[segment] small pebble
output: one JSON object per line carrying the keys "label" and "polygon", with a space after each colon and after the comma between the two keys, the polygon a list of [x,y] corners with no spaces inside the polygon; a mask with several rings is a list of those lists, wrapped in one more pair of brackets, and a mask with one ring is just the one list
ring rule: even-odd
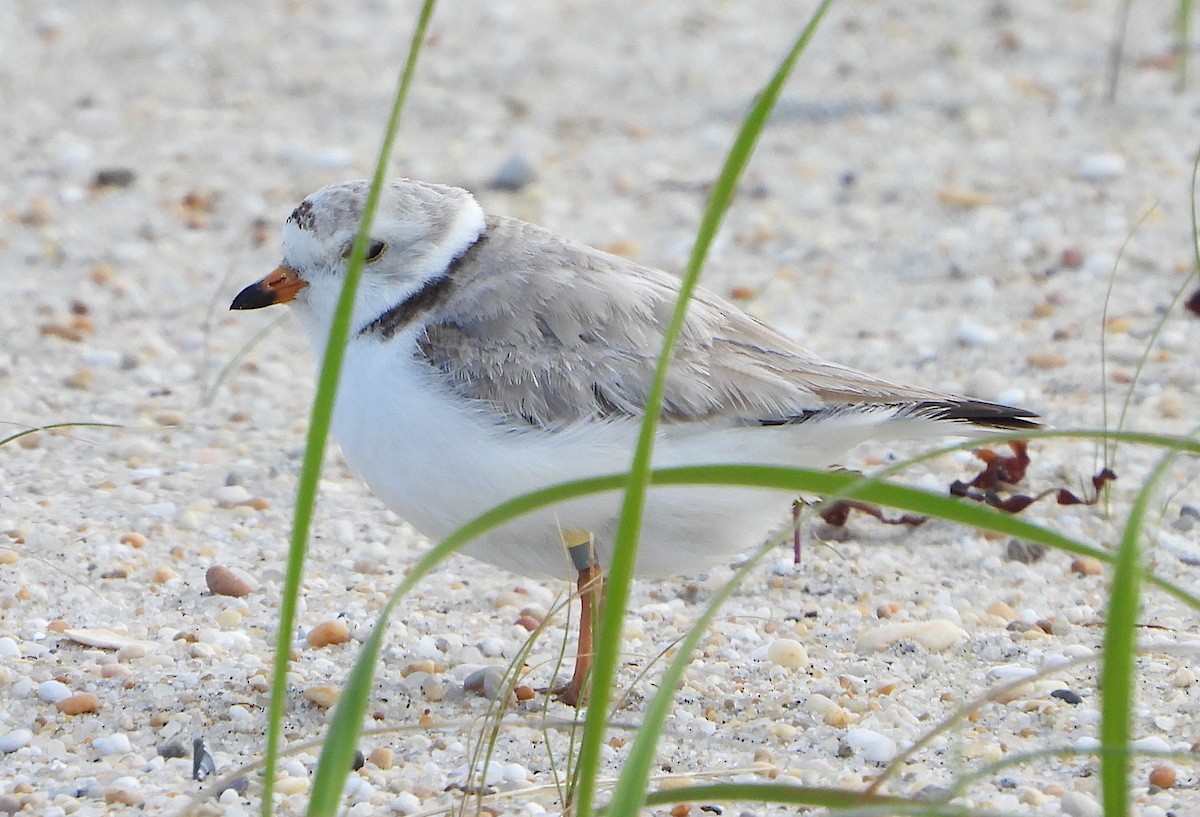
{"label": "small pebble", "polygon": [[476,670],[468,675],[463,682],[464,691],[485,697],[494,700],[503,687],[505,678],[505,671],[502,667],[488,666]]}
{"label": "small pebble", "polygon": [[131,744],[127,735],[123,733],[115,733],[94,739],[91,745],[103,756],[108,756],[127,753],[131,751]]}
{"label": "small pebble", "polygon": [[423,659],[407,664],[401,671],[401,676],[406,678],[414,673],[421,672],[431,675],[437,673],[437,667],[434,661],[429,659]]}
{"label": "small pebble", "polygon": [[1100,182],[1109,181],[1119,177],[1126,172],[1127,162],[1123,155],[1113,153],[1098,153],[1085,156],[1080,163],[1079,171],[1080,177],[1087,181]]}
{"label": "small pebble", "polygon": [[55,703],[56,708],[60,713],[71,716],[88,713],[92,713],[98,711],[100,707],[100,699],[94,694],[85,692],[71,695]]}
{"label": "small pebble", "polygon": [[217,489],[216,494],[216,499],[218,506],[228,509],[247,504],[252,500],[252,496],[244,486],[238,485],[224,485]]}
{"label": "small pebble", "polygon": [[1069,817],[1102,817],[1103,811],[1097,801],[1089,795],[1074,791],[1069,791],[1064,793],[1061,799],[1062,812]]}
{"label": "small pebble", "polygon": [[1047,370],[1058,369],[1066,367],[1069,362],[1069,358],[1065,355],[1058,352],[1042,351],[1032,353],[1027,356],[1027,363],[1032,369]]}
{"label": "small pebble", "polygon": [[51,680],[43,683],[38,686],[36,693],[41,700],[50,703],[57,703],[71,696],[71,691],[66,685],[59,681],[55,680]]}
{"label": "small pebble", "polygon": [[767,649],[767,658],[773,664],[790,669],[798,669],[808,665],[808,655],[802,644],[794,639],[780,638],[774,640]]}
{"label": "small pebble", "polygon": [[0,734],[0,753],[8,753],[16,751],[30,744],[33,736],[31,730],[27,729],[17,729],[4,734]]}
{"label": "small pebble", "polygon": [[895,742],[886,736],[869,729],[861,728],[852,728],[847,731],[845,739],[847,744],[857,753],[867,760],[878,763],[887,763],[894,759],[898,753],[898,748]]}
{"label": "small pebble", "polygon": [[10,637],[0,637],[0,658],[18,658],[22,655],[20,648],[16,641]]}
{"label": "small pebble", "polygon": [[1157,736],[1150,736],[1134,740],[1131,745],[1133,749],[1140,752],[1165,754],[1171,751],[1172,747],[1165,739]]}
{"label": "small pebble", "polygon": [[1047,550],[1046,546],[1013,537],[1006,547],[1005,556],[1006,560],[1027,564],[1032,564],[1042,560]]}
{"label": "small pebble", "polygon": [[992,667],[987,670],[986,675],[989,678],[1000,681],[1002,683],[1008,683],[1027,679],[1036,674],[1036,670],[1019,664],[1007,664]]}
{"label": "small pebble", "polygon": [[158,747],[157,754],[164,759],[182,758],[187,757],[188,751],[180,741],[171,741]]}
{"label": "small pebble", "polygon": [[534,689],[526,685],[520,685],[515,688],[514,692],[518,701],[526,701],[531,700],[536,697],[537,693]]}
{"label": "small pebble", "polygon": [[421,692],[426,701],[437,703],[444,700],[446,692],[442,683],[431,677],[427,677],[422,682],[420,686]]}
{"label": "small pebble", "polygon": [[1006,621],[1011,621],[1017,618],[1017,614],[1011,606],[1002,601],[995,601],[988,606],[987,611],[990,614]]}
{"label": "small pebble", "polygon": [[536,170],[532,162],[518,149],[509,154],[501,164],[489,185],[493,189],[509,192],[514,192],[519,190],[536,180],[537,176]]}
{"label": "small pebble", "polygon": [[322,709],[328,709],[335,705],[338,699],[340,692],[337,688],[329,685],[316,685],[305,690],[303,694],[304,698],[311,703]]}
{"label": "small pebble", "polygon": [[212,594],[234,597],[243,597],[255,590],[254,585],[247,577],[240,575],[227,566],[216,564],[207,569],[205,578],[207,587]]}
{"label": "small pebble", "polygon": [[119,661],[125,663],[145,657],[148,652],[147,648],[142,644],[130,644],[117,649],[116,656]]}
{"label": "small pebble", "polygon": [[389,809],[393,812],[400,815],[406,815],[413,814],[421,810],[422,806],[421,800],[414,794],[410,792],[403,792],[391,800],[389,804]]}
{"label": "small pebble", "polygon": [[241,612],[232,608],[225,608],[218,612],[215,618],[217,624],[224,629],[232,629],[236,628],[241,624],[242,618]]}
{"label": "small pebble", "polygon": [[308,645],[314,648],[318,648],[345,643],[350,640],[350,630],[343,619],[338,618],[323,622],[309,631],[306,638]]}
{"label": "small pebble", "polygon": [[142,803],[144,798],[140,792],[135,788],[119,787],[114,787],[104,789],[104,802],[109,805],[116,804],[128,806],[137,806]]}
{"label": "small pebble", "polygon": [[178,573],[169,567],[161,566],[154,569],[150,577],[153,584],[163,584],[178,578]]}
{"label": "small pebble", "polygon": [[1175,785],[1177,778],[1176,772],[1172,766],[1163,764],[1153,768],[1149,775],[1149,784],[1154,787],[1160,789],[1167,789],[1171,788]]}
{"label": "small pebble", "polygon": [[1050,693],[1050,697],[1059,699],[1071,705],[1079,705],[1084,699],[1077,693],[1068,689],[1057,689]]}
{"label": "small pebble", "polygon": [[885,649],[893,644],[903,641],[911,642],[933,652],[942,652],[966,640],[969,636],[961,627],[947,619],[932,619],[928,621],[888,623],[862,632],[859,637],[857,647],[860,652],[873,652]]}
{"label": "small pebble", "polygon": [[98,169],[93,178],[92,185],[97,188],[110,187],[121,188],[130,186],[136,179],[136,172],[130,168],[120,167]]}
{"label": "small pebble", "polygon": [[999,334],[996,330],[978,323],[964,320],[959,325],[955,334],[955,339],[961,343],[971,346],[982,346],[994,344],[999,339]]}
{"label": "small pebble", "polygon": [[367,758],[368,762],[382,770],[387,770],[391,768],[394,762],[394,753],[392,749],[385,747],[375,747],[370,753]]}
{"label": "small pebble", "polygon": [[1070,566],[1071,572],[1082,576],[1092,576],[1104,574],[1105,569],[1105,564],[1099,560],[1088,556],[1081,556],[1073,559]]}
{"label": "small pebble", "polygon": [[225,785],[218,789],[217,794],[218,799],[225,791],[230,791],[239,796],[243,796],[249,787],[249,777],[241,776],[230,781]]}

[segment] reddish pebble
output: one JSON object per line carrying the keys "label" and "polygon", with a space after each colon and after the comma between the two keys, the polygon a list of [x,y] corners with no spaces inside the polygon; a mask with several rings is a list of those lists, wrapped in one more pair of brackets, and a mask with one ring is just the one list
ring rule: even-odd
{"label": "reddish pebble", "polygon": [[345,643],[350,640],[350,630],[344,621],[340,619],[334,619],[321,623],[307,633],[307,642],[311,647],[318,648]]}
{"label": "reddish pebble", "polygon": [[1075,247],[1068,247],[1062,251],[1060,258],[1061,266],[1067,269],[1079,269],[1084,263],[1084,255],[1082,251]]}
{"label": "reddish pebble", "polygon": [[515,687],[514,694],[518,701],[525,701],[533,699],[536,695],[536,691],[528,686],[523,685]]}
{"label": "reddish pebble", "polygon": [[223,565],[218,564],[210,567],[206,573],[206,583],[208,588],[213,594],[234,597],[242,597],[248,595],[253,589],[251,583],[237,574],[231,569]]}
{"label": "reddish pebble", "polygon": [[1171,788],[1176,784],[1177,774],[1173,767],[1164,764],[1155,767],[1149,774],[1149,781],[1150,785],[1159,789],[1166,789]]}
{"label": "reddish pebble", "polygon": [[532,632],[541,626],[541,622],[535,617],[530,615],[521,615],[516,621],[515,623],[528,631]]}
{"label": "reddish pebble", "polygon": [[1083,576],[1091,576],[1103,574],[1105,568],[1104,563],[1099,560],[1092,557],[1082,556],[1072,560],[1070,567],[1071,572]]}
{"label": "reddish pebble", "polygon": [[77,693],[57,702],[55,706],[60,713],[67,715],[76,715],[98,711],[100,704],[99,698],[91,693]]}
{"label": "reddish pebble", "polygon": [[137,549],[141,549],[145,547],[148,540],[143,534],[136,532],[132,532],[124,535],[119,539],[121,543]]}

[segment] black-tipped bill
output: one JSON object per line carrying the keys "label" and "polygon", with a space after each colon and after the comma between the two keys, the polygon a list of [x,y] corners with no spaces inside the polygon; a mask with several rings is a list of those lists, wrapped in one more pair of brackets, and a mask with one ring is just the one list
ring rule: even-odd
{"label": "black-tipped bill", "polygon": [[231,310],[242,310],[257,309],[277,304],[291,302],[302,289],[309,285],[301,279],[294,270],[285,265],[280,265],[267,276],[242,290],[235,298],[230,307]]}

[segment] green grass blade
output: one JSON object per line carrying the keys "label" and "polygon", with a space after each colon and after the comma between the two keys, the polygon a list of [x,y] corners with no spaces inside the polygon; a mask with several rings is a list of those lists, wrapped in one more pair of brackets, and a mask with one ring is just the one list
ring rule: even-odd
{"label": "green grass blade", "polygon": [[62,422],[27,428],[0,439],[0,447],[23,437],[46,431],[63,428],[125,428],[119,424],[99,422]]}
{"label": "green grass blade", "polygon": [[1178,58],[1178,70],[1176,87],[1181,93],[1187,89],[1190,46],[1191,40],[1191,25],[1193,9],[1193,0],[1179,0],[1177,10],[1176,33],[1176,47]]}
{"label": "green grass blade", "polygon": [[[631,585],[655,435],[665,388],[666,374],[698,275],[738,182],[786,80],[832,1],[823,0],[768,84],[761,91],[738,134],[712,190],[680,288],[646,406],[620,516],[596,652],[592,668],[590,697],[579,759],[578,813],[586,815],[593,809],[609,703],[621,648],[624,616]],[[628,792],[620,811],[635,813],[644,792]]]}
{"label": "green grass blade", "polygon": [[862,792],[831,788],[795,786],[772,783],[716,783],[682,787],[651,793],[646,798],[646,806],[657,806],[685,802],[752,802],[828,808],[839,814],[886,817],[893,815],[926,815],[930,817],[988,817],[997,813],[967,807],[885,795],[867,795]]}
{"label": "green grass blade", "polygon": [[[349,333],[355,294],[369,240],[369,233],[384,182],[401,115],[435,0],[426,0],[414,29],[408,57],[400,78],[359,227],[351,252],[346,279],[340,294],[317,384],[298,489],[279,619],[269,712],[261,813],[266,817],[271,814],[276,762],[279,754],[291,634],[294,628],[303,567],[336,394]],[[343,740],[325,744],[310,804],[309,814],[334,814],[341,787],[329,792],[330,778],[340,773],[329,770],[345,750]],[[345,725],[335,722],[330,729],[331,738],[344,736]],[[353,750],[352,746],[338,778],[344,782]]]}
{"label": "green grass blade", "polygon": [[1178,454],[1170,451],[1160,461],[1140,489],[1128,517],[1116,558],[1106,621],[1099,689],[1101,704],[1100,734],[1101,748],[1100,763],[1101,793],[1106,817],[1125,817],[1129,812],[1130,783],[1128,774],[1131,722],[1135,691],[1134,686],[1136,639],[1142,576],[1140,543],[1146,512],[1156,485]]}

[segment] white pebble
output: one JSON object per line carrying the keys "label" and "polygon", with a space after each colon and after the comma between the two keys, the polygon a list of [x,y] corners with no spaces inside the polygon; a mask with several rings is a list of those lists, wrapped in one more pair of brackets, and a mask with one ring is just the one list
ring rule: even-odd
{"label": "white pebble", "polygon": [[991,277],[979,276],[972,279],[967,285],[965,292],[967,299],[974,301],[981,301],[989,299],[995,292],[995,285]]}
{"label": "white pebble", "polygon": [[1019,406],[1025,402],[1026,398],[1026,394],[1025,390],[1018,387],[1010,387],[995,394],[996,401],[1002,404],[1013,406]]}
{"label": "white pebble", "polygon": [[245,504],[252,498],[250,493],[244,486],[238,485],[225,485],[217,489],[216,494],[216,498],[218,505],[224,508],[231,508]]}
{"label": "white pebble", "polygon": [[416,795],[409,792],[403,792],[392,799],[389,805],[390,810],[397,814],[404,815],[412,814],[418,812],[421,808],[421,801]]}
{"label": "white pebble", "polygon": [[1005,683],[1026,679],[1031,677],[1036,674],[1036,670],[1031,668],[1016,664],[1010,664],[992,667],[987,670],[987,677]]}
{"label": "white pebble", "polygon": [[504,765],[503,776],[504,781],[507,785],[514,786],[524,786],[528,781],[529,777],[528,772],[525,767],[517,763],[508,763]]}
{"label": "white pebble", "polygon": [[345,796],[358,800],[368,800],[374,796],[375,790],[373,786],[366,779],[356,775],[351,775],[346,781],[343,791]]}
{"label": "white pebble", "polygon": [[857,647],[860,652],[880,651],[898,642],[910,641],[932,652],[942,652],[967,639],[968,635],[961,627],[946,619],[932,619],[928,621],[902,622],[880,625],[864,631],[859,636]]}
{"label": "white pebble", "polygon": [[504,655],[505,649],[505,644],[502,639],[495,637],[486,637],[478,643],[478,647],[483,654],[488,657],[500,657]]}
{"label": "white pebble", "polygon": [[846,732],[846,742],[857,753],[869,761],[880,763],[887,763],[894,759],[898,752],[897,744],[886,736],[868,729],[860,728],[852,728]]}
{"label": "white pebble", "polygon": [[808,664],[808,656],[804,646],[794,639],[786,638],[780,638],[774,640],[767,649],[767,659],[775,665],[791,669],[798,669]]}
{"label": "white pebble", "polygon": [[18,658],[22,655],[20,648],[16,641],[10,637],[0,637],[0,658]]}
{"label": "white pebble", "polygon": [[127,753],[131,750],[131,746],[128,736],[123,733],[116,733],[94,739],[91,745],[103,756]]}
{"label": "white pebble", "polygon": [[29,745],[32,740],[33,735],[30,729],[17,729],[0,736],[0,753],[10,753]]}
{"label": "white pebble", "polygon": [[1073,791],[1065,792],[1061,799],[1062,812],[1069,817],[1100,817],[1103,812],[1098,802],[1087,794]]}
{"label": "white pebble", "polygon": [[36,693],[39,698],[49,703],[56,703],[70,696],[71,692],[69,688],[61,682],[56,680],[51,680],[43,683],[38,686]]}
{"label": "white pebble", "polygon": [[996,342],[999,336],[996,330],[973,321],[965,320],[958,325],[955,336],[956,340],[967,345],[976,346],[990,345]]}
{"label": "white pebble", "polygon": [[1162,737],[1152,736],[1133,741],[1132,745],[1135,750],[1140,752],[1157,753],[1166,753],[1171,751],[1171,746]]}
{"label": "white pebble", "polygon": [[1087,181],[1100,182],[1107,181],[1117,178],[1125,173],[1127,164],[1125,159],[1122,155],[1114,153],[1098,153],[1085,156],[1081,162],[1079,172],[1081,177]]}

